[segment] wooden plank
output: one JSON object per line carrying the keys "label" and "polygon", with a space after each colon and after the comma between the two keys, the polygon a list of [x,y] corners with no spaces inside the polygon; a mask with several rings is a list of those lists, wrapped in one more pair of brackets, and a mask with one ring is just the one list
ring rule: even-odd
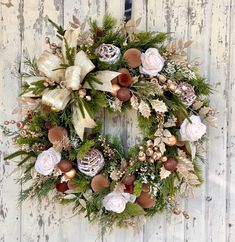
{"label": "wooden plank", "polygon": [[[110,133],[114,135],[118,135],[120,137],[123,144],[126,148],[131,144],[135,143],[136,133],[136,127],[135,129],[136,122],[130,118],[127,118],[128,115],[130,117],[131,114],[113,114],[111,115],[106,113],[105,118],[105,132]],[[108,242],[117,242],[121,241],[123,242],[132,241],[141,242],[143,234],[141,230],[138,235],[134,235],[134,233],[129,229],[124,229],[114,228],[111,233],[105,236],[103,241]],[[124,13],[124,0],[120,1],[115,1],[106,0],[106,12],[111,13],[114,17],[118,19],[118,22],[120,22]],[[131,133],[133,138],[129,138]]]}
{"label": "wooden plank", "polygon": [[[43,50],[49,48],[46,45],[44,40],[46,36],[55,36],[56,31],[47,20],[48,17],[52,19],[52,20],[61,24],[63,13],[62,5],[61,1],[57,0],[49,0],[47,1],[40,0],[36,1],[25,1],[23,14],[24,20],[24,36],[23,43],[22,47],[24,52],[28,51],[32,58],[34,55],[38,56]],[[39,207],[36,202],[30,201],[23,203],[22,210],[22,222],[21,226],[22,230],[22,236],[21,240],[24,241],[34,242],[35,241],[60,241],[62,236],[59,231],[61,230],[60,225],[61,205],[53,203],[52,201],[44,201]],[[57,41],[56,37],[52,37],[50,41]]]}
{"label": "wooden plank", "polygon": [[[72,231],[73,229],[76,230],[76,234],[81,238],[83,242],[98,241],[96,242],[102,241],[102,237],[99,235],[100,231],[99,225],[95,224],[90,224],[86,218],[84,218],[84,215],[74,215],[72,211],[72,206],[65,206],[62,211],[61,225],[63,238],[61,241],[74,241],[77,237]],[[75,1],[65,2],[64,5],[64,26],[67,27],[69,26],[69,21],[72,21],[72,16],[74,15],[82,22],[90,17],[96,19],[100,22],[102,21],[105,10],[105,4],[101,1],[89,1],[73,0]],[[88,28],[88,23],[86,27]]]}
{"label": "wooden plank", "polygon": [[235,89],[234,85],[235,83],[235,72],[234,68],[235,62],[235,31],[233,27],[233,24],[235,20],[235,3],[233,0],[231,3],[230,15],[231,13],[230,20],[230,45],[229,43],[230,54],[229,69],[230,73],[229,77],[227,94],[228,98],[228,128],[227,135],[228,139],[227,152],[227,164],[228,170],[227,175],[228,173],[227,184],[227,210],[226,219],[227,223],[226,226],[227,230],[227,234],[226,241],[230,242],[235,241],[235,190],[234,186],[235,182],[235,151],[235,109],[234,111],[235,105],[235,95],[234,97]]}
{"label": "wooden plank", "polygon": [[[19,92],[19,87],[20,83],[14,73],[16,73],[19,68],[21,48],[21,32],[23,27],[22,22],[22,10],[20,1],[9,4],[5,1],[0,4],[0,12],[1,20],[0,25],[1,29],[0,44],[1,61],[0,68],[0,124],[4,124],[4,121],[9,120],[18,120],[18,115],[12,116],[12,111],[16,105],[16,101],[15,99]],[[0,229],[0,242],[16,241],[20,241],[20,231],[21,209],[17,206],[18,202],[16,196],[20,191],[20,184],[16,184],[16,180],[20,174],[10,175],[16,167],[16,163],[13,161],[4,161],[3,158],[7,155],[15,151],[11,138],[6,137],[1,130],[0,133]],[[14,124],[9,126],[13,128]]]}
{"label": "wooden plank", "polygon": [[[211,4],[208,2],[203,3],[199,0],[197,1],[191,0],[189,4],[189,21],[188,23],[189,27],[189,31],[188,38],[194,41],[193,42],[192,46],[189,50],[188,56],[193,61],[196,57],[200,64],[200,70],[201,74],[207,77],[208,75],[208,63],[209,43],[209,39],[207,36],[210,26]],[[194,198],[188,200],[186,208],[190,216],[190,220],[186,220],[185,233],[185,241],[203,241],[205,237],[205,210],[206,184],[202,184],[204,185],[198,189],[196,189],[196,193]],[[206,175],[207,173],[206,168],[206,164],[201,163],[202,170],[205,181],[207,181]],[[204,154],[205,157],[208,154]],[[194,235],[197,234],[197,236]]]}
{"label": "wooden plank", "polygon": [[[162,17],[165,16],[165,21],[168,23],[163,25],[165,31],[172,33],[170,36],[170,39],[187,39],[188,35],[188,24],[187,26],[188,18],[188,2],[183,0],[171,0],[169,1],[164,1],[164,5]],[[181,215],[177,216],[173,214],[168,216],[170,217],[167,220],[166,229],[165,231],[166,241],[180,242],[184,240],[184,236],[185,218]],[[184,212],[185,206],[185,202],[183,199],[179,201],[179,206]]]}
{"label": "wooden plank", "polygon": [[227,156],[226,152],[227,144],[227,122],[228,106],[227,106],[229,70],[229,47],[228,49],[230,29],[229,25],[230,17],[230,2],[225,0],[218,1],[213,1],[211,10],[212,14],[210,24],[210,48],[210,60],[209,71],[210,75],[209,78],[217,94],[211,96],[211,104],[219,110],[218,120],[219,128],[218,130],[210,129],[210,138],[208,142],[209,146],[208,163],[207,194],[206,215],[205,219],[207,223],[206,229],[207,235],[204,241],[226,241],[226,189],[227,167],[226,160]]}
{"label": "wooden plank", "polygon": [[[160,1],[158,2],[153,0],[149,0],[147,3],[146,10],[147,12],[146,27],[148,31],[158,32],[162,32],[167,31],[167,22],[165,18],[166,10],[166,5],[165,1]],[[165,241],[166,237],[166,213],[164,212],[165,213],[155,215],[154,217],[148,218],[145,226],[144,227],[144,236],[143,238],[144,242]]]}

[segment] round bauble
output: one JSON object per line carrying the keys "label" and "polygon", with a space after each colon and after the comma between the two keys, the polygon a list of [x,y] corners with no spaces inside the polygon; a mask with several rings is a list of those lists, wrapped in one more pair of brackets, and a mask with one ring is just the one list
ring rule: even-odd
{"label": "round bauble", "polygon": [[122,68],[117,71],[124,74],[126,74],[130,75],[130,74],[129,70],[125,68]]}
{"label": "round bauble", "polygon": [[135,176],[133,175],[129,175],[123,179],[122,183],[125,185],[132,185],[133,184],[135,180]]}
{"label": "round bauble", "polygon": [[124,193],[125,192],[131,194],[135,193],[134,192],[134,186],[132,185],[125,185]]}
{"label": "round bauble", "polygon": [[185,142],[183,141],[177,141],[176,146],[181,147],[183,147],[185,144]]}
{"label": "round bauble", "polygon": [[146,154],[142,151],[140,151],[138,155],[138,160],[144,162],[146,159]]}
{"label": "round bauble", "polygon": [[49,141],[53,144],[57,142],[62,142],[64,138],[68,136],[68,133],[66,129],[60,126],[58,126],[51,128],[48,132],[48,137]]}
{"label": "round bauble", "polygon": [[79,159],[77,160],[78,168],[81,172],[87,175],[92,177],[99,173],[103,167],[105,162],[102,154],[99,150],[95,149],[90,149],[85,155],[83,158],[84,159]]}
{"label": "round bauble", "polygon": [[167,161],[164,162],[164,168],[169,171],[174,171],[176,169],[177,165],[177,161],[173,158],[168,158]]}
{"label": "round bauble", "polygon": [[58,165],[58,167],[62,172],[66,172],[70,171],[73,167],[72,161],[68,160],[62,160],[58,163],[57,167]]}
{"label": "round bauble", "polygon": [[71,169],[71,170],[65,173],[64,175],[66,179],[70,179],[74,178],[76,174],[76,170],[75,169]]}
{"label": "round bauble", "polygon": [[147,192],[142,192],[140,196],[137,199],[137,203],[143,208],[150,208],[154,206],[156,201],[157,200],[153,197]]}
{"label": "round bauble", "polygon": [[119,60],[120,56],[120,49],[118,47],[111,44],[106,44],[102,43],[99,47],[96,48],[95,52],[98,57],[100,61],[110,64],[114,64],[115,63]]}
{"label": "round bauble", "polygon": [[58,192],[62,192],[63,194],[67,189],[68,191],[68,187],[67,182],[64,182],[60,183],[62,182],[57,182],[56,184],[56,188]]}
{"label": "round bauble", "polygon": [[117,93],[120,88],[121,87],[117,84],[112,84],[112,93],[111,93],[113,96],[117,96]]}
{"label": "round bauble", "polygon": [[172,146],[176,145],[177,141],[176,137],[173,135],[172,136],[168,138],[168,143],[167,144],[168,146]]}
{"label": "round bauble", "polygon": [[94,177],[93,178],[91,182],[91,187],[94,192],[96,192],[102,190],[104,188],[105,188],[109,187],[110,183],[109,179],[106,177],[100,174],[98,175],[97,175]]}
{"label": "round bauble", "polygon": [[73,180],[69,180],[67,183],[67,185],[69,189],[69,190],[76,191],[77,190],[78,182],[77,182]]}
{"label": "round bauble", "polygon": [[129,100],[131,97],[131,93],[129,89],[125,87],[120,88],[117,92],[117,98],[121,101],[125,102]]}
{"label": "round bauble", "polygon": [[146,183],[142,184],[142,191],[148,193],[150,191],[150,187],[149,184],[144,184]]}
{"label": "round bauble", "polygon": [[131,86],[131,85],[133,82],[132,78],[130,74],[123,73],[119,75],[118,78],[118,84],[123,87],[127,87]]}
{"label": "round bauble", "polygon": [[128,49],[124,54],[123,57],[131,68],[136,68],[140,66],[141,64],[141,51],[135,48],[130,48],[132,49]]}

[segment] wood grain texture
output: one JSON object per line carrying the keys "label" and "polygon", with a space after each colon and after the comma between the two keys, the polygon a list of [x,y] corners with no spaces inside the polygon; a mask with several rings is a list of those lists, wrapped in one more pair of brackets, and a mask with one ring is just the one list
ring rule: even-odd
{"label": "wood grain texture", "polygon": [[[133,0],[132,13],[134,18],[143,17],[139,27],[141,30],[162,31],[172,32],[171,38],[192,39],[194,42],[188,54],[191,59],[198,57],[201,64],[201,74],[207,76],[215,90],[215,94],[211,96],[212,105],[218,109],[219,113],[218,119],[219,129],[209,129],[210,137],[208,144],[208,161],[203,171],[206,183],[196,192],[196,198],[181,203],[182,207],[190,213],[190,219],[186,221],[180,216],[167,216],[163,214],[149,219],[139,234],[134,236],[130,231],[123,229],[114,229],[111,234],[107,234],[103,238],[99,237],[99,230],[98,225],[90,225],[83,216],[73,215],[71,206],[62,207],[47,201],[39,205],[31,201],[24,203],[22,207],[17,207],[17,194],[21,189],[20,185],[15,184],[15,180],[20,173],[9,176],[15,167],[14,162],[3,161],[3,157],[13,150],[11,140],[6,138],[1,132],[0,142],[0,242],[72,242],[76,241],[91,242],[166,242],[198,242],[231,242],[235,241],[235,142],[235,91],[234,87],[235,77],[235,32],[234,28],[235,14],[235,0],[229,0],[164,0],[160,1],[150,0]],[[44,36],[50,36],[52,41],[56,41],[54,30],[47,21],[47,16],[66,27],[74,14],[83,21],[89,17],[97,18],[100,23],[105,12],[111,13],[119,22],[123,19],[124,5],[124,0],[67,0],[0,0],[1,27],[0,44],[0,124],[6,120],[17,119],[17,117],[12,118],[11,111],[16,105],[16,98],[19,92],[20,82],[13,74],[15,69],[24,68],[20,63],[26,50],[31,53],[37,55],[47,47],[44,43]],[[105,122],[104,132],[120,136],[124,144],[128,147],[137,143],[141,134],[136,126],[137,122],[135,112],[130,112],[120,115],[110,115],[106,113],[101,117]]]}
{"label": "wood grain texture", "polygon": [[[24,54],[29,53],[31,57],[38,56],[43,50],[49,48],[45,43],[45,36],[55,36],[55,30],[47,21],[49,16],[52,20],[61,24],[63,13],[63,8],[62,1],[46,0],[48,1],[38,0],[34,1],[25,1],[23,7],[22,13],[23,23],[22,31],[23,35],[22,47],[23,53],[21,58],[24,59]],[[35,201],[28,201],[22,204],[21,229],[22,231],[21,240],[30,242],[39,241],[58,241],[62,238],[61,229],[61,219],[62,209],[60,205],[47,200],[43,204],[39,204]],[[51,37],[51,42],[56,41],[56,37]],[[22,71],[25,67],[22,64]]]}
{"label": "wood grain texture", "polygon": [[[21,55],[21,36],[22,30],[21,26],[22,22],[21,13],[22,15],[21,3],[18,1],[17,3],[6,5],[0,5],[0,12],[1,20],[0,24],[2,33],[0,37],[0,57],[1,61],[0,68],[0,121],[1,125],[7,120],[11,121],[17,119],[17,116],[12,116],[12,111],[16,105],[16,96],[18,95],[20,83],[14,75],[18,71]],[[17,174],[11,174],[16,167],[16,163],[2,160],[5,156],[13,151],[11,139],[4,136],[1,131],[0,140],[0,242],[16,241],[20,241],[21,231],[21,209],[17,205],[17,198],[16,194],[20,192],[21,186],[15,183],[17,178]],[[13,129],[15,125],[11,125]]]}

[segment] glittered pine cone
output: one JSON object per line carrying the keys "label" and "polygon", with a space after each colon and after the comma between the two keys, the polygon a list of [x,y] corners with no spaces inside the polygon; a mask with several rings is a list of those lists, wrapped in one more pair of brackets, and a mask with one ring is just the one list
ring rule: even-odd
{"label": "glittered pine cone", "polygon": [[194,102],[196,98],[195,92],[193,86],[186,82],[180,82],[175,92],[180,98],[183,104],[187,107],[191,106]]}
{"label": "glittered pine cone", "polygon": [[120,49],[117,47],[111,44],[102,44],[97,48],[96,48],[95,52],[97,56],[98,56],[100,61],[105,62],[109,64],[113,64],[115,63],[119,60],[120,56]]}

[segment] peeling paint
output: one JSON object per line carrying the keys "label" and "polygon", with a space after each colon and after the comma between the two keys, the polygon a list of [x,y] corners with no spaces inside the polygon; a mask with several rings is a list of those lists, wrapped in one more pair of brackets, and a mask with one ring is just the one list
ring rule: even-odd
{"label": "peeling paint", "polygon": [[8,8],[15,6],[12,4],[12,0],[8,0],[8,2],[7,3],[3,2],[1,2],[1,5],[6,6]]}

